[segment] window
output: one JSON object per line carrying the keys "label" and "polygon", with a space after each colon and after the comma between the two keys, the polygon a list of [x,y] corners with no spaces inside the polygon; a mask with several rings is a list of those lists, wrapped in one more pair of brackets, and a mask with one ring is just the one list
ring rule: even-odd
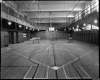
{"label": "window", "polygon": [[75,19],[76,22],[78,19],[78,14],[76,14]]}
{"label": "window", "polygon": [[79,12],[79,19],[81,19],[81,14],[83,13]]}
{"label": "window", "polygon": [[91,6],[92,13],[95,9],[94,8],[94,0],[93,0]]}
{"label": "window", "polygon": [[90,12],[90,5],[87,5],[87,11],[89,15]]}
{"label": "window", "polygon": [[99,10],[99,0],[96,0],[97,9],[97,13]]}
{"label": "window", "polygon": [[99,27],[98,26],[92,25],[92,29],[97,29],[98,31]]}
{"label": "window", "polygon": [[91,9],[92,7],[92,12],[96,10],[97,10],[98,13],[99,9],[99,0],[93,0],[92,2]]}
{"label": "window", "polygon": [[85,15],[87,15],[87,6],[86,4],[85,11]]}
{"label": "window", "polygon": [[86,30],[91,30],[91,25],[89,23],[86,27]]}
{"label": "window", "polygon": [[85,10],[85,15],[89,14],[90,12],[90,5],[88,5],[90,4],[86,5]]}

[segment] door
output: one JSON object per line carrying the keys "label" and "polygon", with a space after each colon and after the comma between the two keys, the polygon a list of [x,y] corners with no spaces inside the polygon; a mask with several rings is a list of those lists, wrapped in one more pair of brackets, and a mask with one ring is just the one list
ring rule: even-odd
{"label": "door", "polygon": [[18,43],[18,32],[16,32],[16,43]]}
{"label": "door", "polygon": [[9,32],[9,42],[10,44],[14,44],[14,32]]}

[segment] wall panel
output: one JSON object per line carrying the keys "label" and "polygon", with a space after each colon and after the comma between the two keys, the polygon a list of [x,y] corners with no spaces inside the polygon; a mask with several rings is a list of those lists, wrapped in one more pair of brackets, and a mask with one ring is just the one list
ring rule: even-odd
{"label": "wall panel", "polygon": [[74,34],[72,36],[74,40],[77,40],[89,43],[93,44],[97,44],[98,46],[99,42],[99,31],[97,30],[91,30],[93,31],[88,31],[74,32]]}
{"label": "wall panel", "polygon": [[16,42],[16,32],[14,32],[14,45]]}
{"label": "wall panel", "polygon": [[18,32],[18,42],[22,42],[23,41],[23,37],[22,32]]}
{"label": "wall panel", "polygon": [[5,45],[4,39],[4,35],[5,35],[3,31],[1,31],[1,47],[4,47]]}
{"label": "wall panel", "polygon": [[9,39],[8,32],[6,31],[1,31],[1,47],[4,47],[9,45]]}

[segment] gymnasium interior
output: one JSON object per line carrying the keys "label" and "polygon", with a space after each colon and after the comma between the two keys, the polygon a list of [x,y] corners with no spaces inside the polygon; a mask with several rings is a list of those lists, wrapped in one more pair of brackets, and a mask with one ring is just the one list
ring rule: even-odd
{"label": "gymnasium interior", "polygon": [[2,0],[0,1],[1,7],[1,13],[0,17],[1,25],[1,74],[1,79],[69,79],[76,80],[80,79],[93,80],[100,80],[99,73],[99,0],[10,0]]}

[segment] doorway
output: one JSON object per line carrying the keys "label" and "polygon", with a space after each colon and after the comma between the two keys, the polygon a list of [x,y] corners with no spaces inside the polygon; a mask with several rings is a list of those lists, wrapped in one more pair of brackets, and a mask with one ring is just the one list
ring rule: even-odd
{"label": "doorway", "polygon": [[18,32],[16,32],[16,43],[18,43]]}
{"label": "doorway", "polygon": [[14,32],[9,32],[11,31],[8,32],[9,36],[9,42],[10,44],[14,44]]}

